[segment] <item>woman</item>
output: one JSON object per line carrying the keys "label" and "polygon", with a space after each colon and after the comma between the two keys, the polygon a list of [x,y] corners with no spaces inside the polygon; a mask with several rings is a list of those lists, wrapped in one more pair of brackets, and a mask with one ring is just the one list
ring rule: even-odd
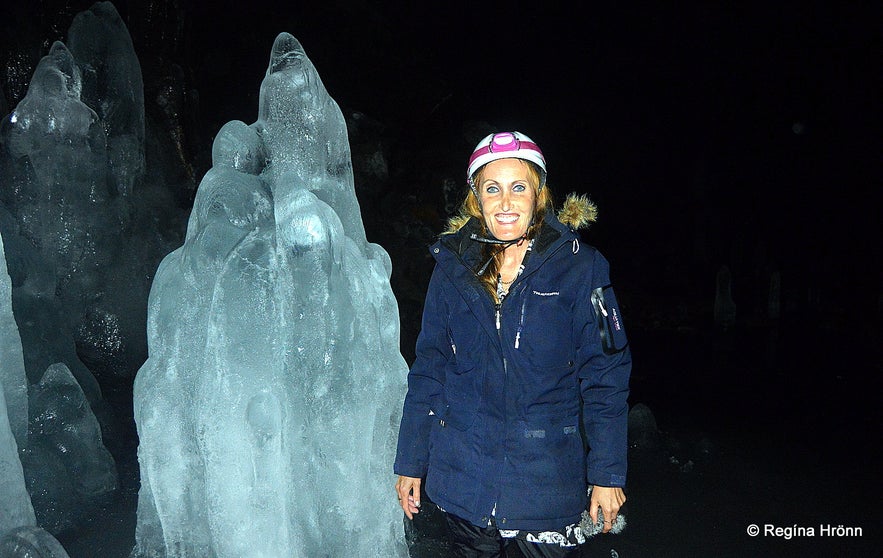
{"label": "woman", "polygon": [[574,557],[585,537],[578,525],[586,507],[588,486],[592,487],[588,508],[593,524],[602,512],[606,533],[625,500],[627,400],[631,360],[619,310],[610,285],[607,262],[595,249],[582,243],[575,229],[594,221],[595,209],[587,199],[571,195],[558,217],[552,214],[552,195],[546,184],[546,161],[535,143],[519,131],[491,134],[478,144],[468,163],[467,180],[470,187],[460,215],[430,249],[437,262],[428,289],[415,360],[409,374],[395,465],[399,501],[409,520],[419,511],[422,479],[426,479],[425,493],[444,512],[458,556],[499,556],[510,543],[528,557]]}

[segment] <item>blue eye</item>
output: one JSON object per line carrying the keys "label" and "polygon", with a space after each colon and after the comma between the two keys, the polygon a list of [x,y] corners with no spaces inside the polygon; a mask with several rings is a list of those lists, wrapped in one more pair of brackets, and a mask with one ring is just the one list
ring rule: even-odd
{"label": "blue eye", "polygon": [[491,194],[496,193],[500,190],[497,186],[493,185],[490,185],[486,187],[485,192]]}
{"label": "blue eye", "polygon": [[513,191],[518,192],[522,192],[526,190],[526,186],[523,184],[517,184],[513,186]]}

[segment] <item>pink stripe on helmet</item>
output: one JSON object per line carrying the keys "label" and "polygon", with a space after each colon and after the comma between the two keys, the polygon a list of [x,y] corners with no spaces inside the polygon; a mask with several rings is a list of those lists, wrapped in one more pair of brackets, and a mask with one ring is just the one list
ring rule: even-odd
{"label": "pink stripe on helmet", "polygon": [[536,151],[542,157],[543,155],[541,150],[535,143],[524,141],[519,141],[519,147],[511,148],[507,146],[507,147],[503,149],[492,149],[491,146],[486,146],[474,152],[469,161],[469,167],[480,156],[491,153],[501,153],[510,151],[529,150]]}
{"label": "pink stripe on helmet", "polygon": [[469,159],[467,170],[467,181],[471,182],[471,178],[480,167],[492,161],[504,158],[517,158],[531,162],[539,166],[542,173],[542,186],[545,182],[546,164],[541,150],[530,138],[519,132],[501,132],[488,135],[479,142]]}

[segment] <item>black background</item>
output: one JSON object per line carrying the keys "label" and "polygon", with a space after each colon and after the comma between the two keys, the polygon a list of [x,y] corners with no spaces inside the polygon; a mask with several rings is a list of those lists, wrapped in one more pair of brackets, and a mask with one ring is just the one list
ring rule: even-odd
{"label": "black background", "polygon": [[[716,540],[745,542],[744,529],[759,505],[780,524],[829,522],[864,526],[878,538],[879,514],[869,503],[880,491],[869,456],[879,453],[880,324],[883,313],[883,277],[880,266],[880,8],[873,3],[780,2],[665,6],[634,3],[548,7],[539,3],[271,2],[195,1],[115,2],[130,32],[142,67],[148,118],[163,78],[178,69],[187,102],[181,121],[195,181],[208,169],[211,138],[227,120],[256,120],[259,88],[276,34],[286,30],[300,40],[327,88],[349,118],[357,112],[374,124],[367,134],[383,152],[389,166],[389,179],[369,187],[356,180],[369,240],[382,244],[393,258],[393,282],[402,315],[402,352],[410,362],[422,295],[431,265],[421,235],[401,235],[401,212],[436,234],[448,214],[441,188],[445,179],[460,182],[471,147],[489,130],[517,129],[530,135],[545,151],[553,191],[589,193],[599,206],[601,219],[585,236],[610,259],[635,354],[632,403],[647,402],[668,434],[667,461],[638,461],[632,483],[633,516],[647,521],[633,525],[633,555],[667,556],[665,549],[646,550],[657,535],[672,549],[688,549],[658,518],[727,508],[690,533],[720,554]],[[73,16],[91,3],[47,1],[3,6],[0,46],[6,113],[25,95],[28,75],[54,39],[62,40]],[[732,271],[738,326],[727,333],[714,328],[713,311],[716,272],[725,264]],[[715,440],[715,458],[687,480],[670,460],[680,454],[698,456],[701,440]],[[782,316],[771,321],[765,312],[771,272],[782,276]],[[352,133],[354,157],[364,136]]]}

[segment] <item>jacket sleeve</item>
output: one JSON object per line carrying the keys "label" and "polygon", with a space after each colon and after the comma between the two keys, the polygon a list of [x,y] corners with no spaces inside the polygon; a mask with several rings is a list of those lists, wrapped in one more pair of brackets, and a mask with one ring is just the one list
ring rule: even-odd
{"label": "jacket sleeve", "polygon": [[430,413],[443,392],[446,363],[454,356],[448,335],[446,307],[442,300],[442,283],[447,279],[437,266],[431,277],[424,306],[421,329],[416,344],[416,359],[408,374],[408,390],[405,398],[394,467],[395,474],[412,477],[424,477],[427,471],[429,456],[429,435],[432,422],[435,417]]}
{"label": "jacket sleeve", "polygon": [[584,427],[589,449],[586,477],[589,485],[625,487],[627,467],[627,435],[629,382],[632,361],[629,347],[624,332],[621,313],[610,285],[608,261],[599,253],[595,252],[590,284],[585,285],[575,312],[577,332],[577,357],[580,364],[579,375],[582,398]]}

